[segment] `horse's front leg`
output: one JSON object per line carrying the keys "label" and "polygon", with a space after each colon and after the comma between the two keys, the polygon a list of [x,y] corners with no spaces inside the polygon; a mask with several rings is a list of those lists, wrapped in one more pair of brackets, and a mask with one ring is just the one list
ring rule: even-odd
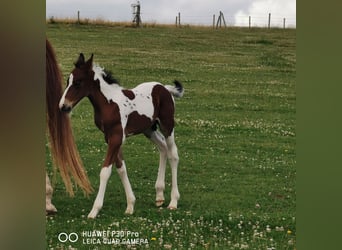
{"label": "horse's front leg", "polygon": [[94,202],[93,207],[91,211],[88,215],[88,218],[95,218],[101,209],[103,205],[104,197],[107,184],[107,183],[112,171],[112,165],[108,165],[110,166],[103,166],[100,173],[100,183],[98,193]]}
{"label": "horse's front leg", "polygon": [[106,189],[107,183],[111,174],[112,170],[112,165],[118,153],[121,144],[121,140],[120,142],[112,140],[108,140],[108,146],[107,153],[103,166],[100,173],[100,183],[98,192],[95,200],[92,209],[88,215],[88,218],[95,218],[101,209],[103,205],[104,197]]}
{"label": "horse's front leg", "polygon": [[127,174],[126,166],[122,158],[121,147],[122,139],[116,136],[108,137],[108,149],[107,153],[100,175],[100,183],[99,190],[92,209],[87,218],[95,218],[101,209],[103,205],[104,197],[107,183],[112,171],[112,164],[115,163],[117,170],[123,184],[125,190],[127,202],[127,208],[125,214],[132,214],[134,210],[135,197],[132,190]]}

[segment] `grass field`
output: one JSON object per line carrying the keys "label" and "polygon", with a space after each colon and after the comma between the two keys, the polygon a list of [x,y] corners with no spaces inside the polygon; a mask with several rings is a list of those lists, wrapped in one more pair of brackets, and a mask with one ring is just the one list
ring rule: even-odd
{"label": "grass field", "polygon": [[[159,209],[154,206],[155,193],[154,184],[156,179],[159,154],[154,146],[142,136],[128,138],[124,146],[124,154],[130,180],[137,199],[134,214],[130,216],[123,215],[126,205],[124,190],[115,170],[108,184],[103,208],[95,220],[86,219],[95,198],[99,182],[99,173],[106,150],[104,138],[93,122],[93,109],[86,98],[73,110],[72,122],[78,147],[96,193],[86,198],[79,189],[74,198],[68,197],[60,179],[56,179],[53,201],[59,211],[56,216],[46,216],[46,239],[47,249],[200,249],[296,249],[296,185],[295,152],[296,135],[295,126],[296,104],[295,82],[296,72],[296,31],[289,29],[251,29],[231,28],[219,30],[196,27],[173,28],[169,27],[153,27],[137,29],[117,26],[61,24],[47,24],[47,36],[53,45],[66,81],[80,52],[84,53],[87,59],[93,52],[95,62],[112,71],[124,87],[132,87],[139,83],[147,81],[157,81],[169,84],[176,78],[185,86],[184,98],[176,100],[176,141],[179,151],[180,160],[178,181],[181,197],[178,210],[170,211],[165,208]],[[102,237],[83,236],[83,232],[95,231],[120,232],[115,239],[131,239],[127,234],[135,232],[135,237],[145,241],[140,245],[105,244]],[[57,237],[61,232],[76,233],[79,237],[76,242],[60,242]],[[171,177],[169,167],[166,178],[166,205],[169,201]],[[49,173],[53,172],[48,152],[47,162]]]}

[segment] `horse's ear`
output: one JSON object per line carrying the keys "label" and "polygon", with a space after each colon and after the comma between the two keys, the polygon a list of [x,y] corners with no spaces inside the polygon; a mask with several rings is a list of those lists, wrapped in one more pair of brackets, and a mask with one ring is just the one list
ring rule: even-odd
{"label": "horse's ear", "polygon": [[93,54],[91,54],[91,56],[86,63],[89,68],[93,67],[92,66],[93,60]]}
{"label": "horse's ear", "polygon": [[85,64],[85,59],[83,53],[80,53],[79,57],[76,63],[75,64],[75,65],[78,69],[81,65]]}

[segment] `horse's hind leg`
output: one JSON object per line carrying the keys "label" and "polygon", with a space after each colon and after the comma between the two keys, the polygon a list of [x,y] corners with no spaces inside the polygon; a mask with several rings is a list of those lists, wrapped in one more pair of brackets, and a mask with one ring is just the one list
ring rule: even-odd
{"label": "horse's hind leg", "polygon": [[54,205],[53,205],[51,200],[52,200],[53,189],[51,185],[50,180],[46,172],[46,213],[48,214],[52,214],[57,212],[57,210]]}
{"label": "horse's hind leg", "polygon": [[174,137],[174,133],[172,131],[171,135],[166,138],[166,142],[168,150],[167,155],[171,167],[172,181],[171,200],[168,206],[169,209],[177,209],[178,199],[179,201],[180,195],[178,190],[177,177],[177,171],[179,159],[177,147],[175,143]]}
{"label": "horse's hind leg", "polygon": [[160,132],[156,131],[149,131],[144,134],[152,141],[152,142],[156,144],[160,153],[160,159],[158,173],[157,179],[155,184],[156,194],[156,206],[159,207],[163,205],[165,198],[164,199],[165,179],[165,173],[167,158],[167,145],[164,137]]}

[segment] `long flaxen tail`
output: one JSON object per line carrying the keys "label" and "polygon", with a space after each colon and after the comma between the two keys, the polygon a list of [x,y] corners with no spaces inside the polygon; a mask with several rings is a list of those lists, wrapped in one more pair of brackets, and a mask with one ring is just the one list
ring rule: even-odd
{"label": "long flaxen tail", "polygon": [[179,81],[175,80],[174,82],[174,86],[170,85],[165,85],[165,88],[175,97],[181,98],[182,97],[184,93],[184,89],[182,85]]}
{"label": "long flaxen tail", "polygon": [[47,116],[48,130],[51,152],[54,164],[57,167],[65,185],[67,192],[72,196],[74,196],[72,177],[76,184],[87,194],[91,193],[93,190],[83,165],[74,140],[69,116],[59,110],[58,104],[62,94],[62,75],[57,63],[54,51],[48,40],[46,38],[46,94]]}

